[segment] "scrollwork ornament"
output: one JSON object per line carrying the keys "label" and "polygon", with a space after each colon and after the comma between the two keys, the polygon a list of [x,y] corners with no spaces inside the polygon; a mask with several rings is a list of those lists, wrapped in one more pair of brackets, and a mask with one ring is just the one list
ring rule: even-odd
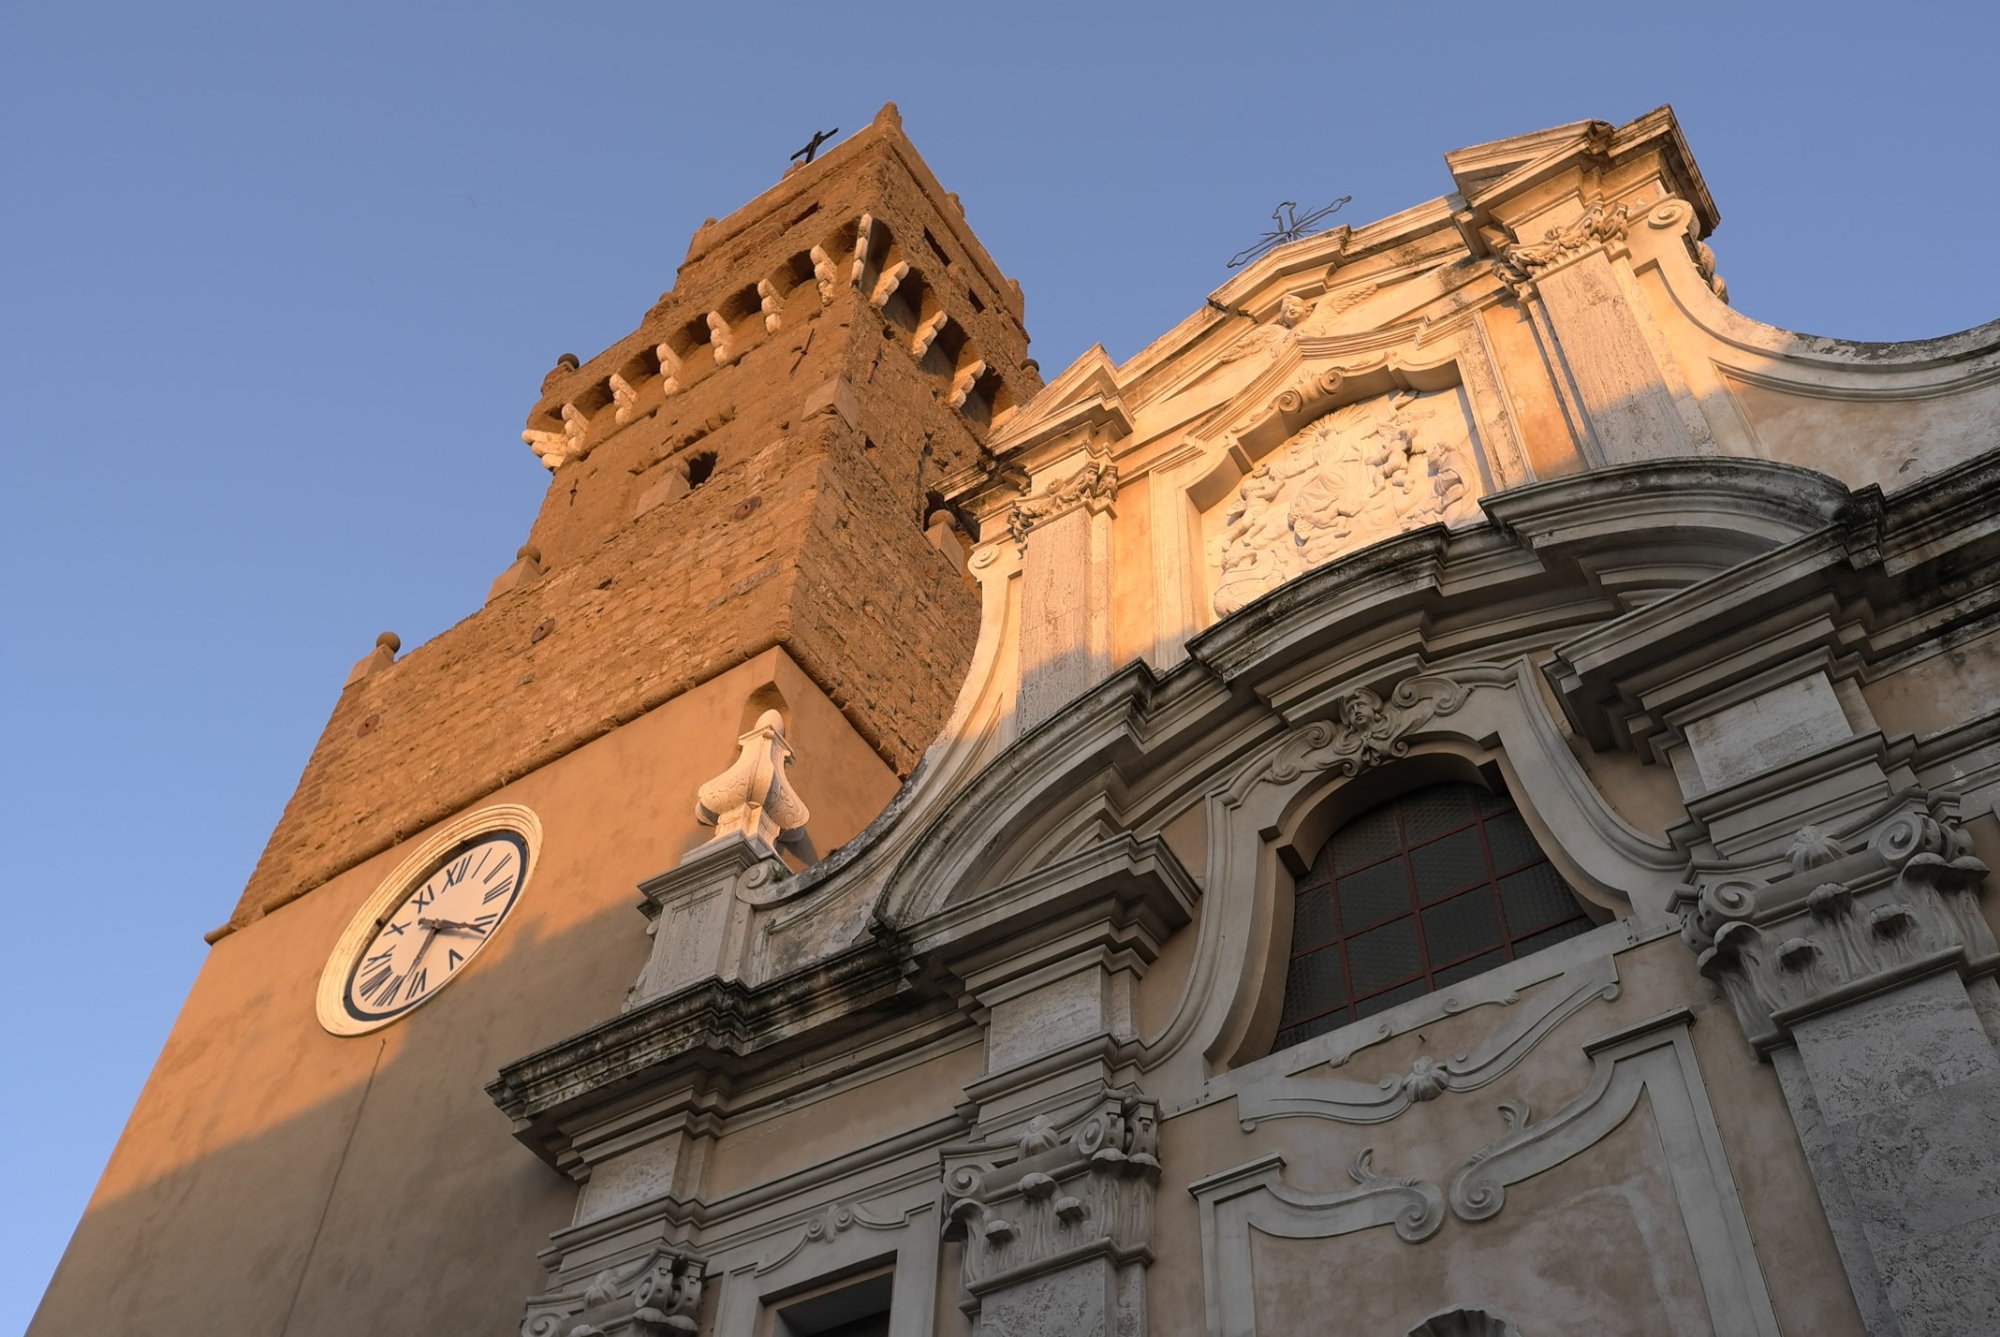
{"label": "scrollwork ornament", "polygon": [[1333,718],[1306,725],[1279,747],[1265,776],[1274,783],[1289,784],[1305,771],[1337,768],[1350,777],[1388,760],[1408,755],[1410,734],[1463,706],[1468,688],[1442,677],[1418,677],[1405,680],[1394,688],[1386,701],[1368,688],[1356,688],[1335,699]]}

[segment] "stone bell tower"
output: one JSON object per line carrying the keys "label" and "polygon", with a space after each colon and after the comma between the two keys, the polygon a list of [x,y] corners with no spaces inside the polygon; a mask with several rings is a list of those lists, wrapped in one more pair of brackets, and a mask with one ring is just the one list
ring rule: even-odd
{"label": "stone bell tower", "polygon": [[476,614],[398,660],[391,638],[357,666],[230,923],[237,928],[518,776],[769,649],[782,648],[894,772],[906,775],[947,716],[973,647],[979,614],[948,519],[931,524],[938,481],[977,462],[987,430],[1041,386],[1028,352],[1019,285],[1003,276],[906,137],[892,103],[870,125],[693,237],[674,283],[627,336],[585,361],[566,354],[545,378],[522,437],[551,471],[550,487],[528,539]]}

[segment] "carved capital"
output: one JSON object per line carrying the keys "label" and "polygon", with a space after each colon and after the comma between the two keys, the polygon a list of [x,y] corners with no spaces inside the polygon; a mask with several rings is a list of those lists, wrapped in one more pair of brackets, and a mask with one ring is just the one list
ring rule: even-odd
{"label": "carved capital", "polygon": [[1502,253],[1506,260],[1528,277],[1532,278],[1595,249],[1623,241],[1629,226],[1628,210],[1624,204],[1607,205],[1601,201],[1589,205],[1579,216],[1567,223],[1549,228],[1540,241],[1515,243],[1503,246]]}
{"label": "carved capital", "polygon": [[964,1281],[975,1302],[1005,1288],[1088,1257],[1104,1257],[1116,1264],[1152,1262],[1150,1240],[1156,1188],[1159,1179],[1157,1103],[1148,1095],[1111,1092],[1063,1133],[1046,1117],[1036,1116],[1010,1145],[948,1149],[944,1171],[949,1201],[944,1228],[945,1238],[964,1242]]}
{"label": "carved capital", "polygon": [[1785,1043],[1794,1022],[1923,975],[1947,969],[1971,977],[2000,970],[2000,952],[1977,904],[1988,871],[1955,821],[1914,805],[1844,837],[1810,826],[1801,829],[1786,852],[1789,873],[1765,882],[1725,868],[1704,870],[1676,899],[1683,916],[1682,937],[1697,954],[1700,970],[1726,992],[1746,1034],[1761,1051]]}
{"label": "carved capital", "polygon": [[587,1284],[530,1297],[520,1331],[523,1337],[668,1337],[696,1331],[705,1264],[699,1258],[660,1246],[633,1266],[603,1270]]}
{"label": "carved capital", "polygon": [[1080,506],[1098,515],[1108,511],[1115,501],[1119,485],[1118,466],[1107,456],[1092,455],[1080,469],[1048,485],[1042,492],[1012,503],[1006,513],[1006,523],[1010,535],[1018,546],[1025,548],[1028,536],[1034,527]]}

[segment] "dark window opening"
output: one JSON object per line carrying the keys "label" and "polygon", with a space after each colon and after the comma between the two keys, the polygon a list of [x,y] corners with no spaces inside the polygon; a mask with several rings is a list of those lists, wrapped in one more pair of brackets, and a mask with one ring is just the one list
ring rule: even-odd
{"label": "dark window opening", "polygon": [[1583,933],[1593,923],[1543,854],[1511,799],[1467,782],[1422,788],[1365,812],[1336,832],[1296,888],[1291,952],[1277,1047],[1283,1048]]}
{"label": "dark window opening", "polygon": [[942,264],[948,266],[952,263],[950,258],[931,231],[927,227],[922,230],[923,238],[929,248]]}
{"label": "dark window opening", "polygon": [[773,1337],[887,1337],[893,1288],[893,1273],[883,1273],[778,1306],[772,1327]]}
{"label": "dark window opening", "polygon": [[716,462],[716,453],[712,451],[702,451],[689,456],[686,462],[686,480],[691,490],[699,487],[711,478]]}
{"label": "dark window opening", "polygon": [[976,292],[968,287],[967,294],[969,302],[975,312],[984,313],[987,308]]}

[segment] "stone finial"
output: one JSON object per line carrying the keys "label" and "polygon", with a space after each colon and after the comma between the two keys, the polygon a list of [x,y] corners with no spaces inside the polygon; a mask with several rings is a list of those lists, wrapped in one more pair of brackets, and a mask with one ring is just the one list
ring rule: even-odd
{"label": "stone finial", "polygon": [[543,573],[540,550],[534,545],[528,544],[518,548],[516,560],[491,582],[485,600],[489,604],[502,595],[539,579]]}
{"label": "stone finial", "polygon": [[902,121],[898,107],[894,102],[886,102],[873,119],[875,125],[887,128],[901,128]]}
{"label": "stone finial", "polygon": [[732,352],[730,340],[731,332],[727,319],[719,312],[711,311],[706,314],[706,323],[710,333],[713,359],[718,366],[728,362]]}
{"label": "stone finial", "polygon": [[374,649],[354,664],[343,685],[343,689],[394,663],[401,644],[400,639],[395,632],[384,631],[377,636]]}
{"label": "stone finial", "polygon": [[782,326],[782,301],[775,286],[769,278],[759,280],[756,289],[760,299],[760,308],[763,314],[763,322],[767,332],[776,333]]}
{"label": "stone finial", "polygon": [[739,738],[740,755],[732,767],[699,787],[696,817],[702,824],[716,827],[715,841],[737,833],[755,844],[794,840],[804,834],[811,813],[790,785],[785,771],[794,754],[785,740],[783,717],[773,709],[760,714],[753,729]]}

